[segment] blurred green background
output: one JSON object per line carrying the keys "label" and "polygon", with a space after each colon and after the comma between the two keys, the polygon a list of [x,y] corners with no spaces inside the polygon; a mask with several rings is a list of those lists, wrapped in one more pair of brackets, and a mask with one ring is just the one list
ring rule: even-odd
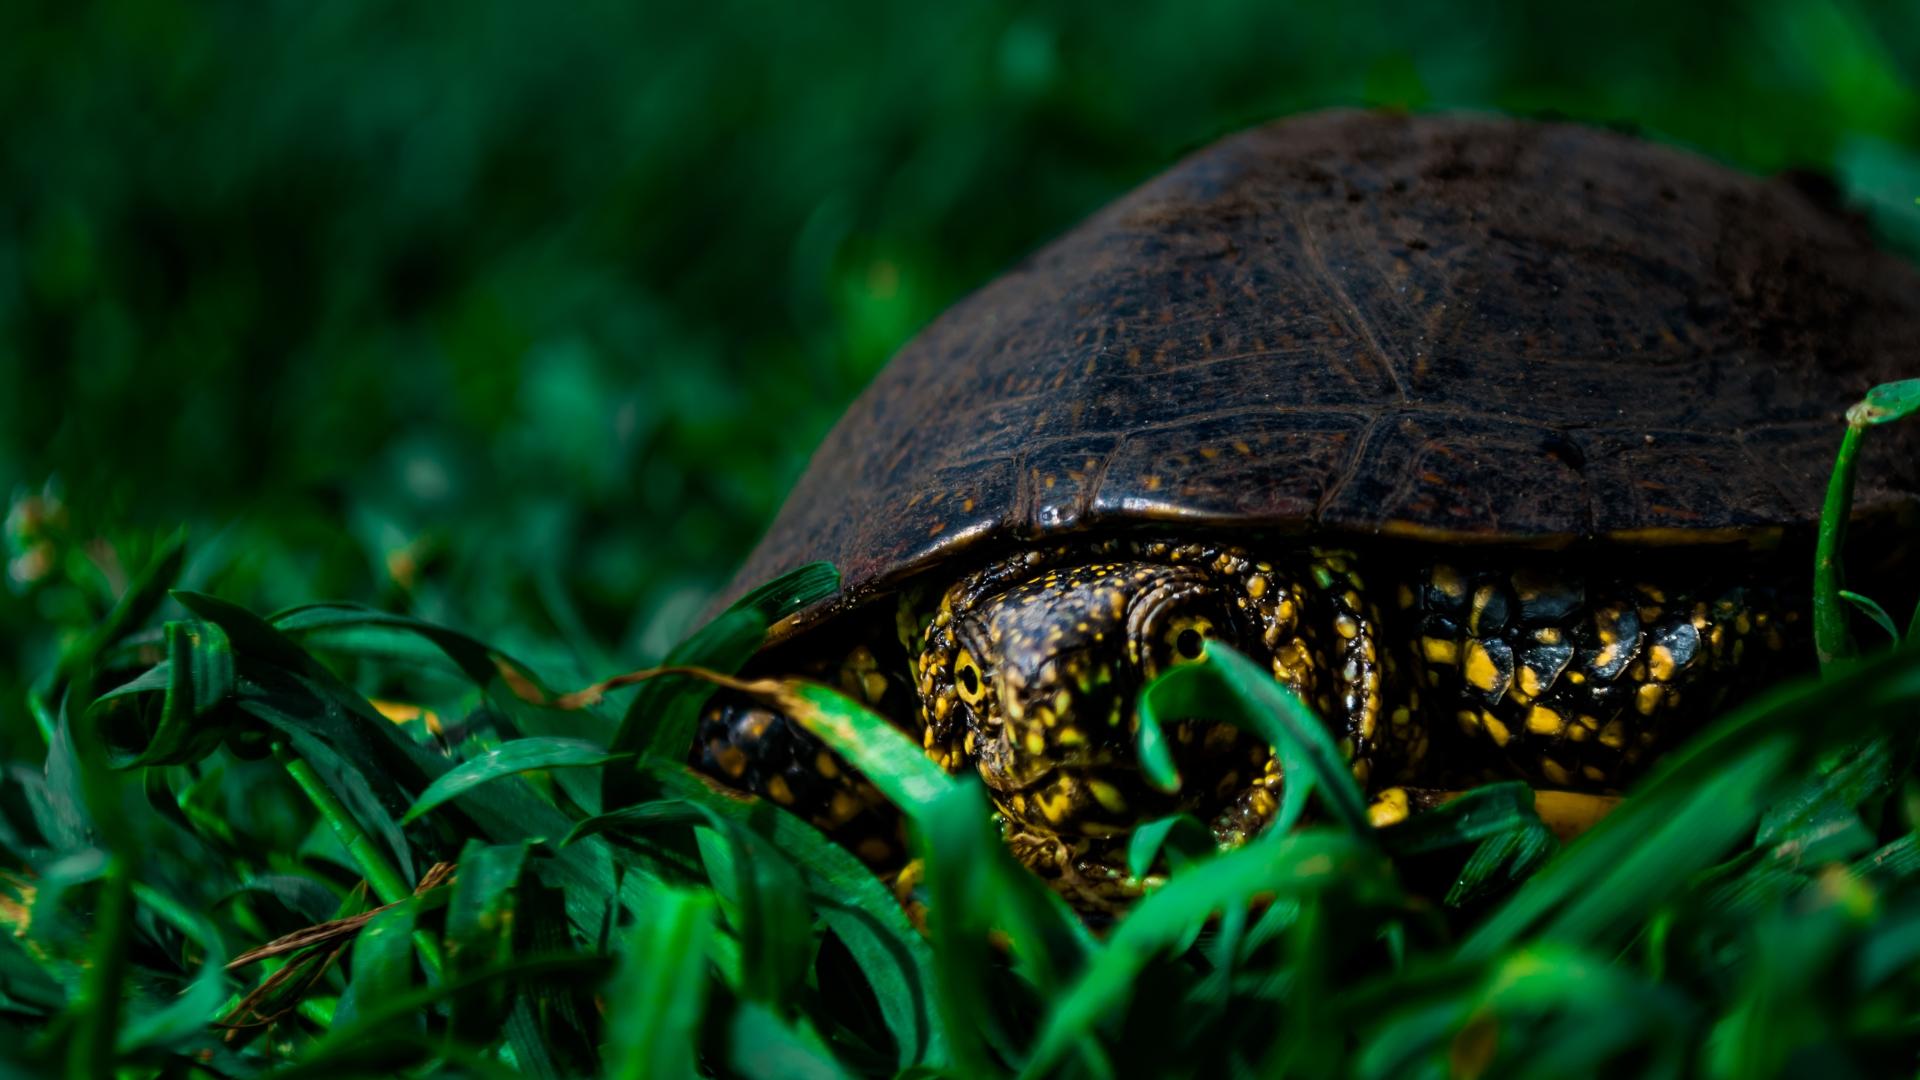
{"label": "blurred green background", "polygon": [[1760,172],[1795,167],[1831,172],[1900,244],[1914,246],[1920,177],[1920,4],[1800,2],[1555,4],[973,3],[698,4],[6,2],[0,20],[0,493],[10,493],[8,588],[0,602],[0,739],[25,729],[19,684],[48,665],[61,631],[88,625],[167,530],[192,530],[192,583],[262,608],[327,597],[378,603],[455,624],[566,673],[603,675],[657,657],[751,546],[829,423],[893,350],[948,303],[1093,209],[1213,137],[1267,118],[1330,104],[1489,108],[1630,126]]}

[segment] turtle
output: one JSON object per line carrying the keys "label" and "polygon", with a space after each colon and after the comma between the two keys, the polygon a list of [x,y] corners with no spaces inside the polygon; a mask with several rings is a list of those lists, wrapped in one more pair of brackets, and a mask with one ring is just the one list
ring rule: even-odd
{"label": "turtle", "polygon": [[[1920,274],[1884,250],[1818,177],[1750,177],[1679,148],[1571,122],[1339,110],[1276,121],[1203,147],[954,305],[895,355],[829,433],[729,594],[808,561],[830,560],[844,575],[839,594],[779,624],[753,667],[835,683],[912,736],[948,771],[980,775],[1011,850],[1085,911],[1117,908],[1140,890],[1121,857],[1133,825],[1172,812],[1196,814],[1223,844],[1240,843],[1270,822],[1284,779],[1270,749],[1232,727],[1194,717],[1168,729],[1184,784],[1171,794],[1144,783],[1134,752],[1137,691],[1156,674],[1230,644],[1315,708],[1372,793],[1514,776],[1542,789],[1618,793],[1659,753],[1730,702],[1809,662],[1809,544],[1846,406],[1920,354]],[[764,702],[722,692],[705,709],[689,758],[703,773],[799,812],[878,867],[903,859],[898,819],[857,772]],[[1909,431],[1871,445],[1856,505],[1863,520],[1906,528],[1920,499],[1920,446]],[[1885,543],[1881,571],[1901,570],[1899,546]]]}

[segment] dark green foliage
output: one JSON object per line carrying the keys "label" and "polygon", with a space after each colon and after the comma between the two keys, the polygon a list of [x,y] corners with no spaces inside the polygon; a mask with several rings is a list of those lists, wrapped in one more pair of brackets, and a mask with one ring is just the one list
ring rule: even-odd
{"label": "dark green foliage", "polygon": [[[206,595],[177,594],[197,619],[167,623],[143,674],[115,667],[121,640],[70,658],[71,699],[106,681],[75,741],[64,711],[44,775],[0,807],[18,944],[0,945],[0,1016],[21,1033],[1,1051],[16,1068],[246,1076],[430,1069],[542,1075],[1125,1075],[1229,1071],[1345,1075],[1615,1072],[1749,1076],[1824,1064],[1872,1073],[1912,1059],[1920,1002],[1920,860],[1914,840],[1920,651],[1889,648],[1738,710],[1668,757],[1628,801],[1560,856],[1521,784],[1494,784],[1378,833],[1313,714],[1229,649],[1163,676],[1143,698],[1151,712],[1235,721],[1275,743],[1298,785],[1284,812],[1303,824],[1215,854],[1192,819],[1171,818],[1143,830],[1131,858],[1164,881],[1098,937],[1001,846],[977,781],[946,776],[888,723],[830,690],[795,682],[761,689],[870,775],[907,812],[923,862],[923,938],[888,885],[801,820],[696,777],[666,753],[633,762],[590,739],[518,733],[552,708],[538,676],[471,639],[411,620],[314,607],[263,620]],[[596,815],[552,778],[616,768],[637,797]],[[815,586],[811,567],[741,602],[755,623]],[[396,723],[351,687],[374,673],[417,705]],[[666,716],[707,690],[685,677],[648,709]],[[394,633],[432,642],[429,654],[396,647]]]}

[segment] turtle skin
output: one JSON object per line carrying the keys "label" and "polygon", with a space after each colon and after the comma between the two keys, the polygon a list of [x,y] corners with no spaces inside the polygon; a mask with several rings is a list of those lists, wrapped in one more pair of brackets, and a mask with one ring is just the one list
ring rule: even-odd
{"label": "turtle skin", "polygon": [[[950,309],[897,355],[834,427],[723,601],[798,564],[826,559],[842,571],[841,594],[782,623],[757,665],[763,673],[835,673],[851,649],[890,657],[885,677],[914,701],[882,710],[949,767],[987,780],[1011,840],[1036,868],[1079,883],[1110,871],[1113,839],[1162,803],[1110,777],[1015,802],[1067,759],[1045,731],[1026,760],[1006,735],[1028,717],[997,702],[953,726],[959,650],[941,637],[941,611],[957,602],[977,622],[1012,601],[1039,605],[1029,630],[1073,637],[1116,557],[1148,563],[1194,546],[1314,581],[1332,556],[1369,583],[1309,585],[1299,598],[1321,612],[1286,654],[1254,618],[1229,638],[1320,709],[1369,785],[1519,775],[1540,786],[1613,790],[1718,706],[1804,664],[1807,554],[1845,408],[1873,385],[1909,375],[1920,350],[1920,273],[1887,252],[1816,183],[1745,176],[1676,149],[1567,123],[1333,111],[1270,124],[1208,147],[1121,199]],[[792,807],[828,827],[884,808],[850,800],[845,762],[832,762],[833,783],[795,784],[824,758],[797,728],[740,720],[748,703],[718,700],[694,759],[757,792],[780,773]],[[1902,426],[1877,430],[1861,461],[1855,570],[1910,590],[1914,566],[1901,543],[1920,504],[1920,435]],[[1275,782],[1258,749],[1206,806],[1224,843],[1259,827]],[[1373,704],[1318,693],[1342,671],[1329,650],[1352,630],[1380,647]],[[1045,665],[999,643],[997,686],[1026,686]],[[1113,695],[1085,677],[1065,690],[1077,717]],[[1225,594],[1257,607],[1247,572]]]}

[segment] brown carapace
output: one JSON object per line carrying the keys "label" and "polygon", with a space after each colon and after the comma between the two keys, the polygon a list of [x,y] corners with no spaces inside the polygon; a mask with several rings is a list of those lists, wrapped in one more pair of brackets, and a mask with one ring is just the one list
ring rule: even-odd
{"label": "brown carapace", "polygon": [[[831,560],[844,574],[841,595],[784,623],[758,667],[833,681],[893,719],[948,768],[986,781],[1013,849],[1085,907],[1111,906],[1133,891],[1118,858],[1131,825],[1178,809],[1198,814],[1228,844],[1262,827],[1284,782],[1266,749],[1234,730],[1194,719],[1171,730],[1185,785],[1171,796],[1148,786],[1133,763],[1133,699],[1147,678],[1227,640],[1318,709],[1371,787],[1519,776],[1543,788],[1616,791],[1670,742],[1748,688],[1805,666],[1807,550],[1846,405],[1920,364],[1920,277],[1811,185],[1746,177],[1680,151],[1581,126],[1490,118],[1333,112],[1273,124],[1215,144],[1124,198],[950,310],[903,350],[835,427],[738,580],[736,591],[806,561]],[[692,753],[701,768],[802,812],[877,863],[902,858],[897,821],[864,781],[782,718],[741,699],[718,699]],[[1910,427],[1871,441],[1857,504],[1865,520],[1910,521],[1920,493],[1920,445]],[[1870,546],[1853,565],[1910,582],[1903,551]]]}

